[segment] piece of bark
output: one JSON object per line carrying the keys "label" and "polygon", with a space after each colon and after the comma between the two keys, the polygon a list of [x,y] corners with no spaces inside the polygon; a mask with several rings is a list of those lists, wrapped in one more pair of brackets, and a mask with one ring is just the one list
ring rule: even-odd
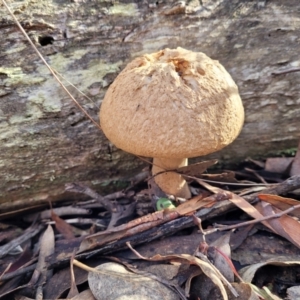
{"label": "piece of bark", "polygon": [[[246,113],[245,125],[238,139],[230,146],[210,157],[217,158],[226,163],[233,163],[248,157],[267,156],[270,152],[295,147],[300,136],[299,99],[300,81],[299,72],[283,73],[298,65],[300,18],[298,12],[299,0],[250,1],[232,0],[220,1],[156,1],[152,0],[144,1],[133,0],[125,1],[52,1],[22,2],[11,0],[9,5],[39,49],[53,67],[93,100],[95,105],[85,99],[68,84],[73,94],[94,119],[98,120],[98,109],[107,87],[126,64],[136,56],[168,47],[173,48],[179,46],[205,53],[222,63],[238,84]],[[5,204],[14,201],[34,201],[38,203],[69,198],[78,199],[78,195],[68,194],[64,191],[64,183],[75,182],[91,183],[91,188],[99,188],[122,178],[127,178],[144,165],[142,161],[115,148],[93,124],[83,115],[51,76],[15,25],[5,8],[0,6],[1,55],[0,78],[0,199],[0,213],[11,209]]]}

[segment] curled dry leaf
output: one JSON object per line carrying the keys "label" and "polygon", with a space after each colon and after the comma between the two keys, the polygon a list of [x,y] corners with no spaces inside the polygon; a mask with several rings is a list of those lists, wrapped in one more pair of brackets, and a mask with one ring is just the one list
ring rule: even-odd
{"label": "curled dry leaf", "polygon": [[195,265],[199,267],[206,276],[209,277],[220,290],[221,293],[224,300],[227,300],[228,298],[226,291],[222,282],[223,282],[228,285],[228,282],[222,274],[211,264],[194,256],[185,254],[177,255],[168,255],[164,256],[158,255],[152,256],[154,257],[147,258],[140,256],[138,252],[136,252],[127,242],[127,244],[130,248],[139,258],[151,261],[166,261],[166,260],[179,262],[179,263]]}
{"label": "curled dry leaf", "polygon": [[[287,198],[276,195],[266,194],[261,194],[257,197],[261,200],[267,202],[271,204],[277,208],[281,210],[286,210],[297,205],[299,205],[299,201],[291,198]],[[300,209],[292,211],[288,214],[290,214],[299,218],[300,218]]]}
{"label": "curled dry leaf", "polygon": [[[295,245],[299,248],[300,248],[300,238],[299,234],[300,230],[300,224],[297,220],[285,214],[283,215],[282,215],[278,218],[274,218],[270,219],[267,221],[270,225],[272,228],[273,232],[274,232],[285,238]],[[269,204],[264,202],[259,202],[256,206],[265,216],[277,214],[282,212],[282,211],[273,207]]]}
{"label": "curled dry leaf", "polygon": [[[223,195],[227,195],[227,199],[223,200],[228,200],[246,213],[255,219],[263,219],[264,217],[255,207],[246,200],[243,198],[233,193],[226,191],[223,190],[217,187],[212,186],[205,182],[199,179],[197,179],[198,183],[200,184],[212,192],[216,194]],[[265,221],[261,221],[263,224],[271,230],[273,230],[271,226]]]}
{"label": "curled dry leaf", "polygon": [[106,263],[97,267],[92,271],[89,272],[88,279],[89,286],[93,294],[97,300],[110,299],[117,299],[122,296],[131,299],[141,299],[162,300],[160,299],[173,300],[180,299],[178,295],[161,283],[148,277],[128,271],[122,265],[115,263]]}
{"label": "curled dry leaf", "polygon": [[268,265],[281,266],[285,267],[288,266],[299,266],[300,264],[300,260],[283,261],[279,260],[270,260],[268,261],[251,265],[241,269],[239,271],[240,276],[246,281],[246,282],[251,283],[256,273],[260,268]]}

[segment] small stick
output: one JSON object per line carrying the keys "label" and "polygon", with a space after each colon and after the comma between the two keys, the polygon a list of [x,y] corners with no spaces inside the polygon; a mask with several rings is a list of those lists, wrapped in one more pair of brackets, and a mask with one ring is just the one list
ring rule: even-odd
{"label": "small stick", "polygon": [[106,199],[88,187],[84,185],[77,183],[70,183],[65,185],[65,190],[68,191],[77,193],[81,193],[89,196],[92,198],[96,199],[99,203],[103,205],[103,207],[109,211],[109,212],[113,212],[113,204],[107,199]]}
{"label": "small stick", "polygon": [[256,224],[256,223],[274,218],[278,218],[285,214],[287,214],[295,210],[300,208],[300,204],[298,204],[278,213],[263,217],[264,218],[256,219],[248,221],[233,225],[223,226],[212,229],[204,230],[204,233],[205,235],[213,233],[219,231],[223,231],[227,230],[234,229],[252,224]]}
{"label": "small stick", "polygon": [[284,195],[299,188],[300,188],[300,175],[295,175],[282,182],[277,184],[271,185],[262,191],[246,196],[243,198],[245,199],[252,204],[258,202],[259,200],[257,197],[258,195],[263,193],[264,194]]}
{"label": "small stick", "polygon": [[38,234],[44,227],[43,225],[40,225],[36,227],[30,227],[27,229],[25,231],[22,235],[18,237],[6,244],[0,247],[0,258],[1,258],[8,254],[9,252],[10,251],[29,239]]}
{"label": "small stick", "polygon": [[7,273],[2,275],[1,280],[1,281],[5,281],[16,277],[20,275],[22,275],[26,273],[33,272],[35,270],[37,263],[35,263],[31,265],[26,267],[22,267],[12,272]]}
{"label": "small stick", "polygon": [[254,174],[263,184],[268,185],[268,184],[263,177],[258,174],[255,170],[249,168],[245,168],[245,170]]}
{"label": "small stick", "polygon": [[10,268],[12,264],[13,263],[9,263],[8,265],[0,276],[0,283],[1,281],[2,278],[5,274]]}

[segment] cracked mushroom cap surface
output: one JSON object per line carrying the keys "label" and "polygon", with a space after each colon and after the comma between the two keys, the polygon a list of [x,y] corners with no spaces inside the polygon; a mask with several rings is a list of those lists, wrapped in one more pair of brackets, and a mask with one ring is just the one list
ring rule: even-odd
{"label": "cracked mushroom cap surface", "polygon": [[168,48],[155,53],[143,55],[130,62],[109,87],[102,103],[100,111],[100,123],[106,137],[117,147],[130,153],[146,157],[177,158],[202,156],[219,150],[229,144],[238,136],[244,121],[244,109],[235,83],[229,74],[219,62],[211,59],[203,53],[186,50],[182,48],[172,49]]}

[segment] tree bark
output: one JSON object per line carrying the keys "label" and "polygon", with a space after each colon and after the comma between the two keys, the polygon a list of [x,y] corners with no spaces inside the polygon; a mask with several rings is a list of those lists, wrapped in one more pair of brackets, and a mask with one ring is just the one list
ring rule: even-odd
{"label": "tree bark", "polygon": [[[299,67],[300,37],[299,0],[248,1],[236,0],[145,1],[133,0],[100,0],[96,1],[66,0],[13,1],[7,2],[26,31],[52,67],[93,100],[93,103],[86,99],[67,82],[66,85],[94,120],[98,120],[98,109],[107,87],[127,63],[138,55],[157,51],[166,47],[173,48],[180,46],[191,50],[203,52],[222,63],[237,83],[245,108],[246,118],[244,128],[236,141],[225,149],[213,155],[225,163],[234,163],[248,157],[261,157],[296,146],[300,135],[300,72],[273,75],[277,72],[294,70]],[[0,202],[0,212],[5,212],[11,202],[27,200],[38,203],[49,200],[57,200],[73,196],[64,192],[64,183],[77,181],[88,182],[92,188],[100,188],[123,178],[128,178],[144,165],[142,161],[117,149],[109,143],[101,131],[88,120],[56,82],[15,25],[4,6],[0,6],[1,57],[0,74]]]}

